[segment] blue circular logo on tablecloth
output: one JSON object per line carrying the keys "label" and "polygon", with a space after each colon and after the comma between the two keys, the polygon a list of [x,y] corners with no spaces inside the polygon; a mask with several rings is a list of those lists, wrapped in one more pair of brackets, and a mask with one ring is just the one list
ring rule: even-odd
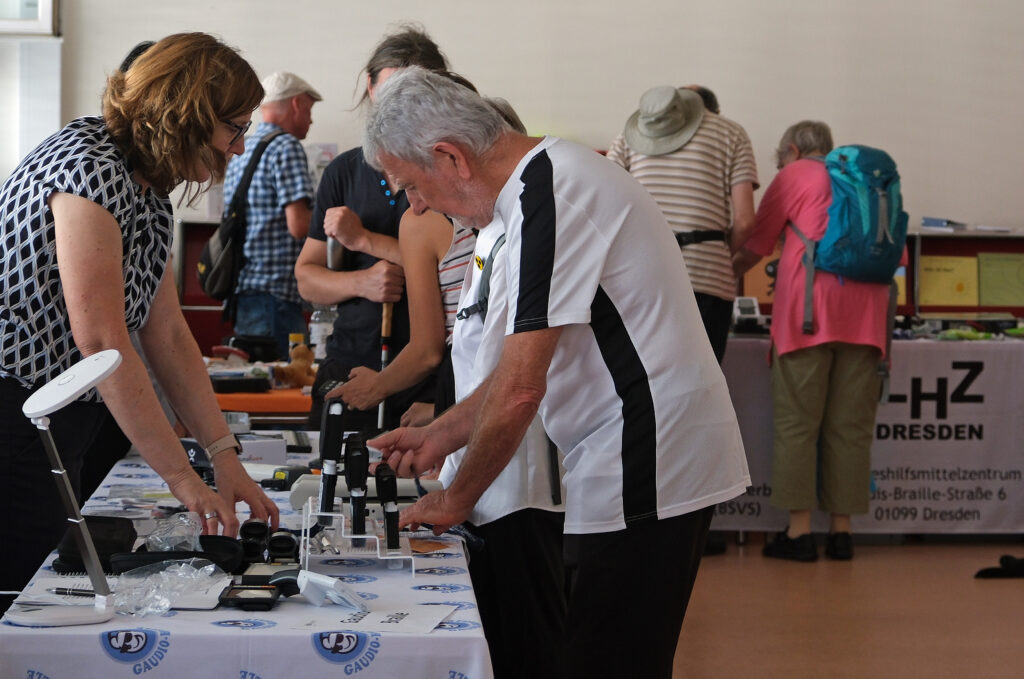
{"label": "blue circular logo on tablecloth", "polygon": [[334,566],[354,568],[367,567],[373,566],[376,562],[374,560],[359,558],[342,558],[338,559],[328,559],[321,562],[323,565],[330,566]]}
{"label": "blue circular logo on tablecloth", "polygon": [[332,575],[332,576],[348,584],[362,584],[374,582],[379,578],[367,575],[359,575],[347,573],[342,574]]}
{"label": "blue circular logo on tablecloth", "polygon": [[266,629],[275,627],[277,623],[271,620],[252,618],[246,619],[237,619],[217,621],[210,623],[216,626],[237,629],[249,630]]}
{"label": "blue circular logo on tablecloth", "polygon": [[380,649],[380,633],[366,633],[347,630],[340,631],[318,632],[311,636],[313,645],[319,656],[329,662],[344,665],[343,669],[344,675],[350,675],[365,669],[376,659]]}
{"label": "blue circular logo on tablecloth", "polygon": [[416,569],[415,573],[418,575],[427,575],[446,576],[463,574],[467,572],[466,569],[458,567],[429,567]]}
{"label": "blue circular logo on tablecloth", "polygon": [[121,663],[132,664],[134,674],[140,674],[156,668],[165,657],[171,646],[169,631],[142,628],[107,631],[100,635],[101,645],[108,656]]}
{"label": "blue circular logo on tablecloth", "polygon": [[447,620],[440,623],[433,629],[437,631],[464,631],[481,628],[481,624],[473,621]]}
{"label": "blue circular logo on tablecloth", "polygon": [[413,590],[420,591],[451,593],[471,590],[471,586],[451,583],[437,583],[439,584],[417,585],[412,587]]}
{"label": "blue circular logo on tablecloth", "polygon": [[476,604],[471,602],[459,601],[445,601],[441,602],[424,602],[420,605],[434,605],[453,606],[457,608],[457,610],[464,610],[476,608]]}
{"label": "blue circular logo on tablecloth", "polygon": [[416,556],[417,559],[451,559],[460,558],[462,554],[450,552],[432,552],[428,553],[418,554]]}

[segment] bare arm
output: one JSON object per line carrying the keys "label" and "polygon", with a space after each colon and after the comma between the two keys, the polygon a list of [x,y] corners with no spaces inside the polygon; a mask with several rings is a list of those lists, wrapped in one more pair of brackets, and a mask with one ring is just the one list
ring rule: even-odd
{"label": "bare arm", "polygon": [[306,238],[310,224],[311,212],[308,199],[301,199],[285,205],[285,215],[289,234],[296,240],[301,241]]}
{"label": "bare arm", "polygon": [[755,213],[753,201],[753,184],[749,182],[742,182],[732,187],[731,192],[733,221],[729,243],[730,250],[735,253],[740,250],[751,234],[755,225]]}
{"label": "bare arm", "polygon": [[325,241],[307,237],[295,265],[295,274],[301,296],[307,301],[317,304],[335,304],[355,298],[364,298],[377,302],[394,302],[399,300],[404,286],[403,268],[383,259],[367,269],[356,271],[332,271],[326,267],[327,246]]}
{"label": "bare arm", "polygon": [[[124,362],[99,388],[100,393],[122,430],[151,466],[167,482],[172,493],[192,511],[202,514],[216,512],[228,534],[238,531],[233,499],[213,493],[190,468],[183,448],[164,415],[143,364],[130,341],[124,318],[124,300],[122,269],[122,246],[119,228],[111,214],[93,202],[75,195],[56,193],[48,201],[55,217],[57,256],[70,325],[78,348],[86,356],[109,347],[120,351]],[[178,308],[169,272],[162,282],[150,313],[150,325],[163,329],[140,332],[141,339],[159,380],[169,373],[171,361],[182,376],[169,390],[173,405],[195,431],[201,443],[208,444],[228,431],[216,403],[198,351]],[[276,508],[249,479],[250,488],[244,489],[255,516],[277,519]],[[217,464],[218,477],[223,476],[229,492],[240,475],[229,461]],[[182,384],[193,388],[188,397],[198,402],[190,408],[174,397],[186,388]],[[169,333],[163,348],[150,337],[160,331]],[[209,408],[202,418],[194,414],[204,405]],[[173,352],[172,357],[158,355],[164,347]],[[215,530],[215,526],[207,522],[206,529]]]}
{"label": "bare arm", "polygon": [[368,254],[378,259],[385,260],[398,265],[403,264],[397,238],[367,230],[364,226],[358,214],[346,206],[339,206],[327,209],[324,216],[324,232],[328,238],[334,238],[347,249]]}
{"label": "bare arm", "polygon": [[410,331],[409,342],[383,371],[378,372],[364,366],[353,369],[347,382],[330,394],[343,398],[348,405],[365,410],[377,405],[388,396],[415,385],[427,376],[441,362],[445,348],[445,321],[438,276],[438,264],[447,252],[452,241],[453,227],[441,214],[431,211],[418,216],[408,209],[401,221],[399,244],[401,249],[408,292]]}
{"label": "bare arm", "polygon": [[732,258],[732,264],[734,272],[737,277],[741,277],[761,260],[762,256],[744,247],[735,253]]}
{"label": "bare arm", "polygon": [[432,524],[436,534],[467,518],[479,498],[512,458],[536,413],[546,390],[546,374],[563,328],[556,327],[512,335],[506,338],[499,364],[486,384],[486,391],[463,459],[453,484],[445,490],[429,494],[401,514],[402,524]]}

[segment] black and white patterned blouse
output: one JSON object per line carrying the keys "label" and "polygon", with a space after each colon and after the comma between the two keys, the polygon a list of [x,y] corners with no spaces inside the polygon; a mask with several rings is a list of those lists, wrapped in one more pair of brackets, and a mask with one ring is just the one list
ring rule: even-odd
{"label": "black and white patterned blouse", "polygon": [[[108,133],[101,117],[86,117],[75,120],[40,144],[14,171],[0,190],[0,237],[2,244],[0,271],[0,377],[11,378],[30,388],[52,378],[82,358],[71,332],[56,256],[54,219],[46,200],[55,192],[74,194],[95,202],[113,215],[122,232],[125,321],[130,333],[145,325],[156,291],[167,266],[173,230],[171,204],[151,191],[144,192],[132,181],[130,167]],[[94,389],[84,400],[99,400]]]}

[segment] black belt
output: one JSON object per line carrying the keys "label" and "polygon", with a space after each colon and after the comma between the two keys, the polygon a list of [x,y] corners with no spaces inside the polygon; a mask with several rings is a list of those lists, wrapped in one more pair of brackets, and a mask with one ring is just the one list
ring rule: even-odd
{"label": "black belt", "polygon": [[676,232],[674,235],[680,247],[702,242],[715,241],[725,241],[725,231],[709,230],[700,230],[694,231]]}

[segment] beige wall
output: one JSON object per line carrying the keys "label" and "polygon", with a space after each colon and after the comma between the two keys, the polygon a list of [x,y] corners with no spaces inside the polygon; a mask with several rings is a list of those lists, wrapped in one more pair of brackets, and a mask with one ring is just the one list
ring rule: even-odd
{"label": "beige wall", "polygon": [[557,134],[604,149],[634,109],[641,92],[654,85],[700,82],[717,90],[725,114],[743,124],[751,136],[764,186],[774,175],[773,149],[785,127],[802,118],[818,118],[831,123],[837,143],[867,143],[888,149],[896,159],[903,175],[905,200],[914,223],[924,214],[948,216],[975,223],[1024,227],[1024,197],[1018,153],[1024,146],[1021,116],[1024,105],[1024,4],[1016,0],[723,0],[519,0],[507,3],[465,0],[413,0],[365,2],[350,0],[176,0],[92,0],[64,2],[64,118],[97,112],[104,77],[136,42],[183,30],[206,30],[239,47],[261,76],[275,69],[293,70],[312,82],[326,97],[315,109],[309,142],[337,142],[342,149],[360,143],[359,115],[353,111],[358,72],[376,41],[399,20],[420,21],[449,55],[454,68],[472,80],[483,93],[508,98],[532,132]]}

